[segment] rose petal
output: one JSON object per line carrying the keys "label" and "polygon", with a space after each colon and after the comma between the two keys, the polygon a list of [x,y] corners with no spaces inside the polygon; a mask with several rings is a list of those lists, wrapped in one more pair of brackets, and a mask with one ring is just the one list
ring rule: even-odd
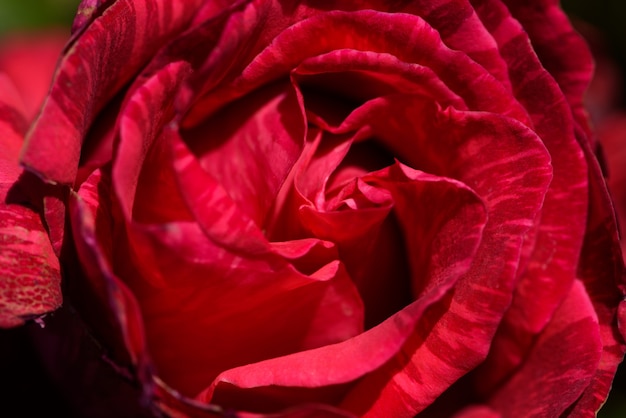
{"label": "rose petal", "polygon": [[[521,241],[541,206],[551,175],[548,157],[542,144],[531,131],[512,120],[484,113],[445,111],[436,116],[426,107],[413,107],[407,102],[399,102],[384,111],[405,122],[402,131],[383,132],[374,127],[374,132],[397,143],[402,141],[402,135],[408,135],[412,138],[423,138],[424,142],[415,143],[411,158],[417,167],[427,167],[430,171],[461,179],[479,194],[489,209],[489,220],[479,249],[468,274],[455,287],[454,297],[448,306],[439,306],[431,318],[422,322],[422,331],[416,333],[405,345],[403,354],[363,381],[360,386],[346,402],[352,410],[374,414],[380,411],[391,411],[395,414],[416,413],[428,405],[452,383],[483,360],[489,350],[492,336],[509,304],[514,283]],[[414,111],[423,116],[413,132],[406,128]],[[364,404],[356,399],[373,398],[374,391],[378,395],[371,403]],[[499,253],[498,264],[492,256]],[[439,141],[427,141],[436,137]]]}
{"label": "rose petal", "polygon": [[92,296],[90,310],[86,310],[92,315],[97,312],[103,312],[107,319],[97,318],[91,324],[106,323],[108,319],[114,328],[103,330],[114,335],[107,340],[113,345],[120,339],[116,332],[120,333],[124,346],[133,364],[139,368],[139,376],[145,380],[148,373],[148,365],[142,319],[134,296],[126,286],[115,274],[111,266],[111,250],[105,246],[111,244],[112,238],[108,235],[111,228],[109,216],[102,220],[101,210],[108,210],[100,206],[105,199],[100,196],[101,174],[97,170],[77,193],[70,193],[69,207],[77,253],[89,281],[88,286],[83,283],[78,284],[81,289],[87,288]]}
{"label": "rose petal", "polygon": [[[162,68],[137,89],[124,107],[120,121],[120,140],[113,168],[114,184],[126,226],[113,250],[118,274],[125,279],[138,297],[145,320],[148,339],[160,376],[186,395],[193,394],[210,383],[213,377],[226,368],[291,352],[341,341],[361,332],[363,323],[361,302],[343,267],[334,259],[316,260],[317,266],[309,276],[300,273],[265,244],[265,253],[262,257],[247,259],[214,244],[197,225],[180,221],[154,225],[137,223],[132,217],[141,166],[156,142],[169,140],[176,154],[159,161],[174,167],[184,194],[190,187],[205,186],[197,181],[210,175],[200,168],[196,159],[176,135],[161,136],[160,131],[173,115],[171,104],[174,92],[186,73],[186,63],[173,63]],[[220,221],[210,216],[197,219],[210,230],[208,236],[214,238]],[[215,210],[213,206],[193,204],[191,209],[203,211]],[[255,350],[249,350],[250,341],[254,341]],[[207,334],[206,329],[213,329],[215,333]]]}
{"label": "rose petal", "polygon": [[[189,395],[205,386],[221,371],[228,368],[309,348],[341,341],[361,332],[363,320],[358,294],[341,266],[334,261],[307,277],[288,267],[280,270],[264,270],[244,260],[235,260],[239,265],[213,273],[195,270],[198,280],[208,273],[212,280],[201,288],[194,286],[177,286],[159,290],[134,287],[141,301],[147,328],[148,338],[160,375],[178,390]],[[223,254],[224,264],[228,261]]]}
{"label": "rose petal", "polygon": [[588,136],[592,138],[587,112],[583,103],[583,97],[593,74],[593,61],[591,53],[584,39],[573,29],[569,19],[560,6],[558,0],[542,0],[530,2],[521,2],[513,0],[508,0],[504,2],[510,9],[512,14],[523,26],[532,42],[533,49],[539,58],[542,64],[555,79],[559,85],[571,107],[577,125],[581,126]]}
{"label": "rose petal", "polygon": [[322,126],[339,125],[343,119],[354,107],[350,106],[348,111],[338,109],[337,102],[342,99],[350,105],[354,102],[361,103],[385,95],[397,93],[410,93],[430,97],[444,107],[451,106],[463,110],[467,108],[462,98],[452,91],[443,82],[431,69],[415,64],[404,62],[390,54],[346,49],[341,49],[306,59],[292,71],[298,83],[305,91],[303,95],[309,119],[314,115],[326,121]]}
{"label": "rose petal", "polygon": [[[231,412],[215,404],[205,404],[182,396],[168,387],[161,380],[157,378],[157,389],[159,392],[159,399],[156,401],[161,409],[172,416],[178,416],[182,413],[185,417],[204,418],[213,418],[217,415],[224,415]],[[331,418],[355,418],[354,415],[328,405],[322,404],[317,404],[308,403],[291,408],[289,408],[278,413],[268,414],[237,411],[237,417],[244,418],[314,418],[321,416]]]}
{"label": "rose petal", "polygon": [[92,22],[96,18],[104,12],[104,10],[117,0],[82,0],[78,6],[72,26],[72,33],[74,34],[78,33]]}
{"label": "rose petal", "polygon": [[18,92],[7,77],[0,73],[0,150],[0,222],[0,328],[7,328],[21,325],[26,320],[41,316],[58,308],[62,301],[60,286],[61,279],[59,261],[54,253],[46,230],[42,224],[39,213],[29,208],[28,186],[20,183],[21,170],[18,165],[18,156],[26,124]]}
{"label": "rose petal", "polygon": [[[280,188],[302,150],[306,133],[304,113],[294,90],[289,84],[279,84],[264,88],[247,96],[244,100],[232,103],[220,110],[190,132],[183,132],[183,137],[199,160],[201,166],[223,188],[238,207],[261,228]],[[199,221],[204,224],[208,220],[213,223],[213,216],[207,217],[198,214]],[[206,194],[212,196],[211,189],[202,182]],[[187,187],[187,182],[182,182],[183,189]]]}
{"label": "rose petal", "polygon": [[[231,396],[236,396],[244,406],[248,400],[256,399],[259,391],[268,396],[262,404],[263,408],[274,408],[297,403],[301,397],[308,399],[305,392],[290,393],[289,388],[309,388],[316,394],[315,388],[351,382],[378,368],[394,355],[410,335],[425,310],[433,303],[443,297],[445,293],[467,268],[478,243],[485,220],[482,206],[472,193],[444,181],[436,182],[429,178],[421,183],[417,193],[425,200],[439,189],[456,189],[459,199],[444,216],[447,223],[436,232],[433,245],[445,242],[452,232],[461,230],[466,239],[461,242],[451,242],[444,252],[449,255],[441,269],[433,266],[424,279],[423,292],[418,300],[379,325],[345,342],[241,367],[229,370],[221,374],[211,386],[198,397],[204,401],[213,400],[220,403],[233,401]],[[338,393],[344,393],[346,388],[336,386],[327,388],[312,399],[337,399]],[[430,228],[429,223],[422,223],[417,228]],[[268,392],[269,385],[275,388]],[[228,395],[232,390],[235,395]],[[241,389],[237,390],[231,384]]]}
{"label": "rose petal", "polygon": [[[21,157],[22,164],[48,181],[72,185],[75,179],[83,140],[91,123],[105,104],[140,69],[159,47],[188,22],[201,0],[195,0],[182,3],[169,0],[144,0],[135,2],[120,0],[108,7],[106,12],[93,21],[69,48],[62,59],[52,87],[43,109],[30,133]],[[55,160],[47,157],[51,155],[59,155]],[[63,154],[56,153],[63,148]]]}
{"label": "rose petal", "polygon": [[[594,414],[600,409],[607,397],[618,366],[623,360],[626,349],[626,337],[623,333],[624,310],[626,293],[626,271],[620,249],[615,217],[609,195],[603,180],[600,168],[589,145],[583,142],[586,155],[590,170],[590,204],[585,238],[578,267],[578,272],[586,288],[598,318],[599,322],[602,351],[602,357],[591,382],[570,412],[571,416]],[[620,336],[617,331],[623,331]]]}
{"label": "rose petal", "polygon": [[418,0],[410,2],[403,6],[402,11],[423,17],[429,24],[438,31],[442,39],[450,48],[464,52],[483,67],[505,87],[507,91],[511,91],[507,66],[500,54],[492,36],[486,29],[470,2],[465,0]]}
{"label": "rose petal", "polygon": [[[570,109],[558,86],[536,58],[524,30],[501,3],[489,1],[475,1],[475,6],[478,14],[492,33],[509,68],[511,82],[516,96],[530,113],[536,131],[551,154],[554,178],[547,193],[536,231],[526,238],[523,257],[520,261],[520,281],[516,288],[513,301],[494,340],[492,352],[476,378],[480,391],[487,392],[498,385],[523,360],[535,337],[546,325],[564,297],[576,276],[575,266],[583,236],[587,192],[586,167],[580,148],[575,139]],[[564,199],[571,203],[565,214],[562,209]],[[520,60],[520,51],[524,51],[525,60]]]}
{"label": "rose petal", "polygon": [[[173,119],[175,114],[173,106],[174,95],[178,88],[190,71],[187,62],[172,62],[137,86],[121,111],[119,118],[119,140],[113,165],[113,182],[124,217],[128,220],[133,220],[144,223],[153,223],[193,219],[177,187],[175,174],[171,168],[171,157],[170,147],[162,132],[167,124]],[[155,199],[161,199],[167,195],[167,204],[154,204]]]}
{"label": "rose petal", "polygon": [[[328,12],[299,22],[279,34],[268,47],[261,52],[231,81],[214,90],[210,90],[214,84],[207,83],[200,91],[209,90],[195,104],[185,121],[185,125],[193,125],[225,103],[248,92],[261,85],[284,76],[306,58],[339,49],[350,49],[388,53],[405,62],[421,64],[434,70],[439,76],[455,93],[464,98],[469,107],[508,115],[525,122],[529,121],[526,113],[499,82],[466,55],[450,49],[443,44],[437,33],[419,17],[406,14],[390,14],[366,10],[349,13],[338,11]],[[377,27],[385,36],[372,36],[371,27]],[[450,70],[453,68],[464,68],[463,72]],[[195,75],[193,81],[206,71],[202,71]],[[320,39],[311,45],[310,38]],[[230,56],[223,56],[226,61],[231,60]]]}
{"label": "rose petal", "polygon": [[226,189],[201,167],[199,162],[175,131],[169,131],[169,139],[173,147],[174,159],[174,169],[178,177],[178,183],[183,196],[196,219],[198,225],[212,241],[225,247],[246,253],[254,253],[267,252],[267,242],[258,224],[245,213],[243,208],[233,201]]}
{"label": "rose petal", "polygon": [[[561,416],[568,407],[580,397],[596,372],[602,351],[602,345],[597,315],[581,281],[575,281],[569,294],[555,313],[552,320],[540,335],[522,366],[504,386],[500,387],[489,401],[490,405],[504,416]],[[569,411],[570,416],[585,416]]]}

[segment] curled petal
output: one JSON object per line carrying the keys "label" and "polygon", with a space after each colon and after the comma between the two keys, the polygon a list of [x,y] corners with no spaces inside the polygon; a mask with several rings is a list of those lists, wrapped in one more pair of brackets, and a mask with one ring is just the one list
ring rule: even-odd
{"label": "curled petal", "polygon": [[29,190],[28,176],[23,175],[18,165],[18,156],[26,124],[17,90],[4,75],[0,74],[0,158],[0,328],[8,328],[23,324],[25,320],[37,318],[58,308],[62,301],[60,285],[61,278],[59,262],[54,252],[39,213],[30,207]]}
{"label": "curled petal", "polygon": [[[71,185],[75,180],[82,146],[89,127],[104,106],[138,71],[170,37],[180,31],[191,18],[200,2],[199,0],[184,2],[145,0],[135,2],[121,0],[113,3],[102,15],[97,17],[74,42],[62,58],[51,89],[43,108],[31,130],[21,157],[21,163],[47,181]],[[47,156],[58,154],[58,158],[52,159]],[[57,154],[57,149],[64,149],[63,153]]]}
{"label": "curled petal", "polygon": [[[523,364],[510,380],[495,393],[489,402],[492,407],[501,413],[503,417],[512,416],[561,416],[581,395],[590,383],[596,373],[602,353],[602,345],[597,315],[582,282],[576,280],[567,297],[556,311],[552,320],[541,334]],[[574,412],[569,412],[569,416],[585,416]]]}

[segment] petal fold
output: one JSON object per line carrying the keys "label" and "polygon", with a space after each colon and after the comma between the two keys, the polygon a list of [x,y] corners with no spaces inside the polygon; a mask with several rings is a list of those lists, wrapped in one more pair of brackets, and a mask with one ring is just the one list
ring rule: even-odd
{"label": "petal fold", "polygon": [[27,320],[37,318],[58,308],[62,304],[60,266],[39,213],[31,205],[31,195],[37,183],[28,178],[27,173],[23,173],[18,164],[18,156],[26,125],[26,121],[19,94],[11,82],[5,75],[0,73],[0,160],[0,328],[11,328],[22,324]]}

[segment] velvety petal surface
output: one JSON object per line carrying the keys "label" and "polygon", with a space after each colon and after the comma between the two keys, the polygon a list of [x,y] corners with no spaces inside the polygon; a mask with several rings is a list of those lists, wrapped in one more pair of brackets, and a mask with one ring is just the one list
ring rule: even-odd
{"label": "velvety petal surface", "polygon": [[503,1],[510,9],[513,16],[521,23],[532,42],[532,46],[542,64],[558,83],[572,109],[575,121],[584,131],[590,137],[585,140],[591,140],[591,132],[587,112],[583,104],[583,97],[593,74],[593,61],[589,48],[580,34],[574,30],[568,17],[562,9],[558,1],[552,0],[539,0],[531,2],[527,2],[516,0]]}
{"label": "velvety petal surface", "polygon": [[[403,346],[402,353],[376,372],[367,377],[344,402],[349,409],[374,416],[388,410],[399,416],[410,416],[426,407],[456,380],[483,360],[489,349],[491,339],[509,303],[516,273],[521,241],[541,205],[545,191],[551,177],[551,171],[545,151],[532,132],[510,121],[498,120],[500,116],[447,111],[441,113],[439,121],[418,126],[417,138],[443,138],[442,132],[451,142],[447,143],[446,152],[437,152],[437,147],[445,144],[420,143],[420,152],[434,171],[454,173],[454,177],[461,178],[480,195],[487,206],[489,217],[481,243],[468,274],[460,280],[447,303],[441,303],[425,318],[421,320],[417,330]],[[499,186],[493,186],[494,177],[487,174],[492,170],[498,170]],[[427,117],[423,107],[421,113],[426,121],[437,121],[439,117]],[[521,219],[520,202],[524,202],[526,219]],[[495,250],[499,255],[499,264],[495,264],[492,255]],[[445,163],[437,160],[444,155],[452,159]],[[520,168],[522,161],[529,164],[527,169]],[[509,138],[505,143],[494,138]],[[484,163],[480,164],[480,158],[489,158]],[[411,108],[404,106],[405,112],[412,112]],[[361,399],[371,399],[371,403],[364,403]],[[398,133],[389,131],[390,138]],[[506,170],[510,170],[508,175],[501,174]],[[449,153],[453,148],[458,154]],[[530,165],[530,159],[538,160]],[[499,135],[494,133],[503,128]]]}
{"label": "velvety petal surface", "polygon": [[[123,87],[154,54],[157,49],[179,32],[190,19],[198,6],[199,0],[180,2],[165,0],[148,0],[135,2],[122,0],[115,2],[89,24],[80,35],[67,47],[44,107],[31,131],[21,157],[21,163],[46,180],[70,185],[74,183],[83,142],[90,125],[108,100]],[[49,159],[48,155],[55,155],[58,148],[65,151],[55,159]]]}
{"label": "velvety petal surface", "polygon": [[[599,366],[590,384],[579,399],[568,411],[568,416],[592,415],[602,406],[610,389],[610,384],[626,349],[624,330],[624,297],[626,293],[626,277],[618,246],[614,210],[596,156],[596,148],[593,135],[589,130],[587,114],[582,105],[582,94],[591,75],[592,62],[587,46],[579,34],[575,32],[555,2],[546,0],[539,8],[554,24],[543,30],[537,26],[537,18],[533,17],[534,12],[519,6],[514,8],[538,49],[538,55],[555,77],[571,104],[578,124],[577,136],[585,154],[589,170],[589,203],[587,227],[578,268],[578,272],[586,287],[598,317],[603,350]],[[618,215],[620,211],[620,188],[613,197]],[[608,161],[619,159],[619,151],[608,150]],[[609,188],[612,175],[619,181],[621,169],[609,173]]]}
{"label": "velvety petal surface", "polygon": [[[258,227],[262,228],[280,189],[303,148],[306,131],[304,111],[292,86],[286,82],[266,87],[222,109],[191,132],[183,132],[183,136],[206,173],[205,178],[211,177],[213,181],[193,181],[192,177],[186,176],[180,183],[181,188],[188,199],[198,199],[206,196],[215,199],[222,194],[214,188],[223,188],[244,217],[251,219]],[[214,203],[206,202],[192,202],[192,211],[214,211],[226,214],[230,211]],[[196,217],[205,230],[211,229],[206,223],[215,224],[216,214],[198,213]],[[245,237],[251,234],[240,234],[229,227],[229,234]],[[191,192],[190,188],[201,189]]]}
{"label": "velvety petal surface", "polygon": [[[272,43],[260,53],[231,80],[218,88],[207,92],[194,106],[185,123],[193,124],[225,103],[252,90],[260,85],[284,76],[306,58],[339,49],[351,49],[391,54],[403,61],[423,65],[434,70],[444,83],[464,99],[469,107],[509,115],[523,121],[528,121],[526,113],[499,82],[466,55],[448,48],[441,40],[437,32],[419,17],[407,14],[392,14],[370,11],[360,11],[349,13],[335,11],[321,14],[299,22],[280,33]],[[378,27],[383,36],[372,36],[371,26]],[[320,40],[313,45],[309,41],[312,37]],[[464,72],[452,71],[452,68],[463,68]],[[223,56],[226,61],[230,60],[230,56]]]}
{"label": "velvety petal surface", "polygon": [[[154,223],[191,219],[177,187],[176,180],[171,165],[172,158],[169,145],[165,143],[162,132],[165,126],[174,117],[173,98],[176,90],[190,72],[189,65],[184,62],[172,62],[134,88],[134,94],[129,98],[121,110],[118,135],[119,139],[115,151],[112,175],[114,186],[124,218],[143,222]],[[167,196],[167,204],[154,204],[154,199],[162,199]]]}
{"label": "velvety petal surface", "polygon": [[[132,377],[166,414],[205,416],[235,412],[241,417],[416,416],[453,386],[470,385],[486,404],[454,406],[455,416],[590,416],[600,407],[626,346],[616,324],[624,319],[624,272],[610,200],[591,147],[581,96],[589,76],[588,55],[577,38],[555,1],[446,0],[323,2],[245,1],[83,0],[47,102],[29,135],[21,162],[46,181],[75,187],[42,192],[44,225],[0,229],[0,238],[49,233],[53,247],[18,245],[17,257],[0,249],[3,260],[34,254],[48,262],[61,252],[67,200],[79,267],[69,285],[98,337],[105,341],[121,373]],[[11,161],[0,164],[0,180],[11,185],[19,175],[17,151],[26,126],[14,115],[15,103],[0,108],[0,132],[7,129]],[[5,203],[11,220],[25,225],[24,216]],[[29,315],[9,310],[5,327]],[[12,185],[0,195],[20,196]],[[8,275],[22,278],[22,266]]]}
{"label": "velvety petal surface", "polygon": [[109,6],[117,0],[81,0],[80,4],[78,5],[75,17],[72,26],[72,34],[79,34],[86,27]]}
{"label": "velvety petal surface", "polygon": [[614,212],[598,163],[588,144],[583,142],[590,171],[590,198],[589,215],[583,248],[578,266],[578,273],[585,286],[598,318],[602,355],[592,380],[580,398],[568,412],[573,417],[580,415],[593,414],[599,410],[608,395],[618,365],[622,362],[626,348],[626,335],[624,335],[624,311],[626,304],[626,273],[619,243]]}
{"label": "velvety petal surface", "polygon": [[[551,321],[538,338],[521,368],[517,370],[513,378],[498,389],[489,402],[492,407],[501,413],[503,417],[510,416],[561,416],[581,395],[596,373],[602,351],[602,345],[597,316],[583,283],[577,280],[566,298],[556,311]],[[567,411],[566,416],[586,416],[587,412],[581,415]]]}
{"label": "velvety petal surface", "polygon": [[[138,88],[123,110],[118,151],[113,167],[113,178],[126,226],[120,230],[122,240],[114,250],[115,264],[138,297],[146,323],[147,336],[159,375],[169,384],[187,395],[192,395],[210,383],[213,377],[226,368],[309,348],[344,340],[362,332],[362,306],[357,293],[331,248],[317,253],[325,255],[317,260],[315,269],[306,274],[296,271],[284,257],[288,251],[274,251],[261,239],[265,254],[255,258],[244,257],[214,242],[228,218],[199,219],[209,230],[207,235],[197,224],[181,221],[153,225],[138,223],[133,219],[135,196],[142,184],[138,182],[143,164],[150,155],[148,150],[159,141],[170,140],[171,153],[165,153],[160,163],[173,168],[184,194],[210,176],[176,135],[162,137],[161,130],[173,115],[171,106],[172,92],[184,77],[186,64],[174,63],[163,68]],[[320,247],[293,243],[291,257],[303,257]],[[214,205],[202,205],[190,200],[191,212],[202,217]],[[234,200],[227,196],[233,210],[241,210]],[[241,136],[241,146],[247,144],[245,131]]]}
{"label": "velvety petal surface", "polygon": [[[471,192],[444,180],[424,175],[404,175],[415,180],[406,182],[416,188],[408,194],[419,200],[437,199],[443,191],[451,192],[459,199],[437,215],[444,225],[437,221],[430,224],[413,224],[416,229],[410,234],[432,239],[430,250],[448,256],[441,259],[442,265],[432,264],[424,274],[422,287],[417,300],[372,329],[338,344],[331,345],[229,370],[221,374],[210,388],[198,397],[203,401],[228,402],[237,399],[244,404],[249,402],[259,408],[273,410],[300,402],[304,399],[313,399],[337,402],[347,389],[337,385],[353,382],[385,364],[395,354],[410,335],[428,307],[444,297],[446,293],[466,270],[480,239],[485,220],[482,205]],[[464,241],[449,240],[452,234],[463,230]],[[411,217],[401,216],[407,222],[411,222]],[[405,204],[399,199],[398,205],[403,208]],[[309,388],[309,391],[299,390],[295,388]],[[416,268],[415,274],[420,275]]]}
{"label": "velvety petal surface", "polygon": [[53,250],[46,230],[39,215],[30,205],[30,188],[37,183],[23,175],[18,163],[19,152],[27,125],[24,108],[19,93],[7,77],[0,72],[0,173],[0,328],[7,328],[23,324],[25,320],[37,318],[58,308],[62,302],[60,283],[61,278],[59,262]]}
{"label": "velvety petal surface", "polygon": [[[522,361],[536,334],[541,331],[550,319],[576,277],[575,268],[582,242],[587,201],[587,174],[582,152],[575,138],[571,111],[562,93],[550,74],[541,65],[530,48],[526,34],[520,25],[499,2],[475,1],[473,3],[486,26],[492,32],[509,70],[510,79],[516,96],[529,112],[536,131],[550,153],[554,176],[544,202],[534,237],[527,237],[533,241],[534,250],[524,255],[528,258],[521,260],[520,281],[517,285],[512,304],[494,340],[492,351],[476,383],[487,391],[495,385]],[[562,201],[569,202],[568,212],[562,210]],[[520,51],[524,51],[524,59],[520,60]]]}

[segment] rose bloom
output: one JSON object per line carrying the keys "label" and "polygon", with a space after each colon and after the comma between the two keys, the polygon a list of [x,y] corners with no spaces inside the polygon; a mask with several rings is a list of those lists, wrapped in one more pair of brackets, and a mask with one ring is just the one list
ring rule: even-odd
{"label": "rose bloom", "polygon": [[39,375],[47,377],[72,416],[400,417],[591,417],[602,406],[625,350],[624,268],[612,206],[594,150],[594,137],[581,99],[593,71],[589,51],[555,1],[443,0],[406,1],[170,0],[83,0],[78,10],[71,37],[60,56],[49,92],[32,124],[29,107],[41,100],[29,87],[50,76],[45,67],[23,66],[0,77],[1,204],[0,209],[0,326],[20,329],[39,354]]}

